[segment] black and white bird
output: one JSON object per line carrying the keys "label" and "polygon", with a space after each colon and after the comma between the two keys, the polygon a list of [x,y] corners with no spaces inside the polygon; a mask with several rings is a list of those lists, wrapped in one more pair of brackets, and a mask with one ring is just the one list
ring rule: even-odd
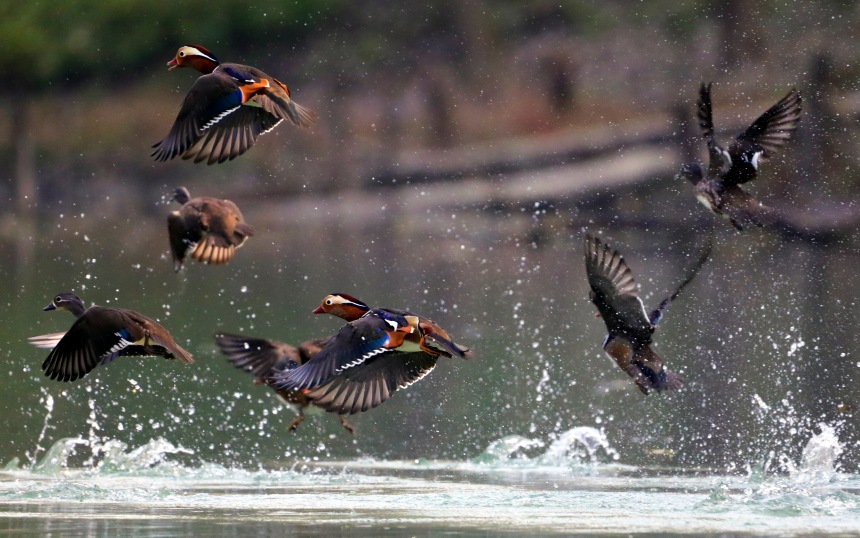
{"label": "black and white bird", "polygon": [[698,113],[699,128],[708,147],[709,161],[706,169],[700,164],[684,164],[675,178],[684,178],[694,184],[696,198],[714,213],[728,219],[739,232],[749,225],[762,226],[779,223],[781,216],[770,208],[762,204],[739,186],[756,178],[760,165],[772,157],[792,136],[800,121],[802,100],[799,92],[792,88],[786,96],[766,111],[730,143],[727,149],[715,142],[710,89],[712,85],[703,83],[699,90]]}
{"label": "black and white bird", "polygon": [[683,281],[671,295],[667,297],[651,312],[647,312],[641,299],[632,272],[620,253],[612,249],[598,238],[588,235],[585,239],[585,267],[591,291],[589,297],[598,310],[598,316],[604,319],[608,333],[603,343],[604,352],[626,373],[632,378],[641,392],[647,395],[652,390],[659,392],[682,388],[683,382],[681,376],[666,369],[660,356],[651,349],[652,336],[667,307],[694,277],[709,257],[712,245],[710,241]]}

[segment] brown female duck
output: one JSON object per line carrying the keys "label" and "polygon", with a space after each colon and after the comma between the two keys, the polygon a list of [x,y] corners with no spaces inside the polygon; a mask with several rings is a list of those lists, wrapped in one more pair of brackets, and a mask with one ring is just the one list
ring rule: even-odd
{"label": "brown female duck", "polygon": [[[304,392],[276,388],[269,381],[274,374],[296,368],[307,362],[326,344],[328,339],[316,339],[302,343],[298,348],[279,341],[218,332],[214,337],[219,349],[228,357],[228,361],[236,367],[255,376],[255,384],[268,384],[281,400],[296,407],[299,415],[289,426],[289,431],[295,431],[305,418],[305,409],[313,403]],[[338,416],[342,425],[349,433],[354,433],[354,429],[342,414]]]}
{"label": "brown female duck", "polygon": [[58,309],[70,311],[77,318],[67,332],[31,337],[30,342],[39,347],[54,347],[41,366],[47,376],[58,381],[73,381],[84,376],[98,366],[108,364],[119,357],[130,356],[159,356],[169,359],[176,359],[189,364],[194,362],[193,358],[187,351],[177,344],[167,330],[157,322],[137,312],[125,309],[97,306],[85,307],[82,300],[73,293],[61,293],[56,296],[50,304],[45,307],[45,311]]}
{"label": "brown female duck", "polygon": [[610,248],[597,237],[585,236],[585,263],[588,280],[591,290],[589,296],[605,323],[608,332],[603,344],[604,351],[626,373],[632,378],[641,392],[647,395],[652,389],[658,392],[682,388],[683,381],[680,376],[664,368],[663,361],[651,348],[653,334],[667,307],[694,277],[710,255],[711,247],[710,241],[684,280],[670,296],[666,298],[649,314],[645,309],[631,270],[619,252]]}
{"label": "brown female duck", "polygon": [[182,269],[186,256],[203,263],[215,265],[229,262],[233,257],[237,248],[241,247],[250,235],[254,235],[254,228],[246,223],[239,208],[232,201],[208,197],[190,198],[190,192],[184,187],[180,187],[175,190],[173,199],[183,205],[180,209],[171,213],[168,217],[168,231],[175,272]]}

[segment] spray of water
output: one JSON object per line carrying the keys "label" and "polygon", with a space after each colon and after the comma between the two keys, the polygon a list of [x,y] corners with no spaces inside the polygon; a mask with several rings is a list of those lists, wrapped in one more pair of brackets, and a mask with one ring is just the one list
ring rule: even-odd
{"label": "spray of water", "polygon": [[45,449],[42,445],[45,439],[53,412],[54,408],[54,400],[53,398],[45,387],[40,388],[42,395],[40,402],[44,407],[46,412],[42,428],[37,439],[35,448],[31,455],[28,450],[25,452],[25,456],[29,462],[30,467],[33,467],[36,463],[39,453]]}
{"label": "spray of water", "polygon": [[553,465],[562,465],[592,463],[600,462],[604,458],[616,461],[620,459],[618,452],[611,447],[605,433],[593,427],[580,426],[562,433],[549,447],[540,459],[542,463]]}

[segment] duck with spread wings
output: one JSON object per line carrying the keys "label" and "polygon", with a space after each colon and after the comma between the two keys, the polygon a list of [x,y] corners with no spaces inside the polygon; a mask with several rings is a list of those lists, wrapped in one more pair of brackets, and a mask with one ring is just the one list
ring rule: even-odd
{"label": "duck with spread wings", "polygon": [[739,232],[749,225],[760,226],[783,224],[790,228],[795,227],[785,217],[771,208],[762,204],[740,186],[757,178],[760,165],[775,155],[791,138],[800,121],[802,105],[801,95],[795,88],[760,116],[724,149],[715,140],[712,114],[711,83],[700,87],[698,105],[698,118],[700,130],[708,148],[709,161],[706,169],[700,164],[685,164],[675,177],[686,179],[694,185],[696,198],[716,215],[726,218]]}
{"label": "duck with spread wings", "polygon": [[[430,320],[407,312],[392,309],[368,307],[367,312],[345,324],[310,361],[298,368],[273,375],[269,383],[278,388],[303,391],[314,403],[330,412],[353,414],[376,407],[391,397],[396,391],[407,387],[421,379],[434,369],[440,356],[468,359],[474,355],[470,349],[453,342],[447,332]],[[322,304],[347,301],[357,306],[346,311],[367,307],[364,303],[356,302],[344,294],[334,294],[326,297]],[[339,314],[318,308],[315,312]],[[338,317],[350,318],[354,314],[345,314]]]}
{"label": "duck with spread wings", "polygon": [[631,270],[619,252],[611,248],[598,238],[588,235],[585,239],[585,265],[590,288],[590,299],[598,310],[598,316],[604,320],[608,333],[603,344],[604,351],[626,373],[631,377],[641,392],[646,395],[653,390],[657,392],[680,389],[684,383],[681,376],[666,369],[661,358],[651,347],[653,334],[667,307],[694,277],[709,257],[712,245],[710,241],[681,284],[650,313],[646,311]]}

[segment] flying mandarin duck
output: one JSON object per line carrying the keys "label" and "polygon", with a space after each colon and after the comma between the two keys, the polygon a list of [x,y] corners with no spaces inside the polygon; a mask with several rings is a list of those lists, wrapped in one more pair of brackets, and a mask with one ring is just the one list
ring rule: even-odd
{"label": "flying mandarin duck", "polygon": [[154,145],[153,157],[158,161],[166,161],[179,156],[197,163],[205,161],[209,164],[220,163],[240,156],[253,146],[259,136],[270,131],[285,119],[300,127],[310,127],[316,120],[315,113],[293,101],[285,84],[254,67],[231,63],[221,63],[205,46],[181,46],[175,57],[167,63],[170,70],[182,67],[190,67],[202,73],[184,99],[175,122],[166,137]]}
{"label": "flying mandarin duck", "polygon": [[314,313],[330,313],[348,321],[309,362],[298,368],[276,374],[269,381],[277,387],[304,391],[314,403],[330,412],[353,414],[376,407],[391,397],[397,390],[405,388],[421,379],[434,369],[440,356],[468,359],[474,355],[470,349],[454,343],[448,333],[431,320],[405,311],[383,308],[371,308],[365,303],[346,294],[333,294],[326,297]]}

